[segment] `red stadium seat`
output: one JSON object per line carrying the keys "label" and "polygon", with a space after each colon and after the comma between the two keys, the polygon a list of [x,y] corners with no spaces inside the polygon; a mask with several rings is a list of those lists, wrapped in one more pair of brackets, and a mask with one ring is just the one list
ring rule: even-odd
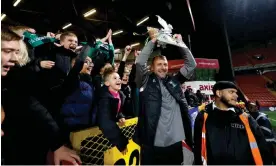
{"label": "red stadium seat", "polygon": [[[245,51],[234,53],[232,55],[233,66],[236,67],[258,65],[262,64],[275,63],[276,61],[276,45],[272,45],[265,48],[257,48]],[[263,58],[264,59],[259,59],[253,58],[257,55],[261,55]]]}
{"label": "red stadium seat", "polygon": [[252,66],[252,65],[249,61],[249,60],[245,53],[235,53],[237,54],[232,54],[232,62],[234,67],[248,66]]}
{"label": "red stadium seat", "polygon": [[236,81],[240,88],[243,92],[249,99],[251,101],[259,101],[260,105],[264,107],[275,106],[276,106],[276,96],[272,95],[272,93],[270,93],[266,87],[266,81],[262,76],[258,75],[245,75],[241,76],[236,76]]}

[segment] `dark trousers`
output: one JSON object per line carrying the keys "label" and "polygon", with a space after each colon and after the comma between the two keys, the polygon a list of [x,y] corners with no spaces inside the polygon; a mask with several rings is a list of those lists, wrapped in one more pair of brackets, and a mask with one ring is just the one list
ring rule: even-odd
{"label": "dark trousers", "polygon": [[167,147],[152,147],[144,145],[141,148],[141,165],[180,165],[183,161],[183,157],[182,146],[181,142],[179,142]]}

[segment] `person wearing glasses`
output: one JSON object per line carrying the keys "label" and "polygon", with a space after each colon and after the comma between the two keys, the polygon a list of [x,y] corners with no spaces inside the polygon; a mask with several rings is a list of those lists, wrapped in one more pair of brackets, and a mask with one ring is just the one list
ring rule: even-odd
{"label": "person wearing glasses", "polygon": [[92,79],[90,75],[94,65],[91,58],[87,56],[88,47],[84,47],[81,52],[79,56],[77,57],[69,74],[65,80],[64,84],[62,86],[60,94],[65,95],[62,97],[64,100],[61,110],[61,115],[64,126],[68,134],[68,132],[84,128],[89,126],[93,126],[95,123],[96,114],[93,109],[94,101],[94,87],[92,83]]}

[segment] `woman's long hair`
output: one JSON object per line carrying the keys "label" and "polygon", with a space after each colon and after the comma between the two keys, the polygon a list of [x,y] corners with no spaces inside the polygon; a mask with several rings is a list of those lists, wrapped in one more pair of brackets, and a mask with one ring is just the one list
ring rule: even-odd
{"label": "woman's long hair", "polygon": [[19,41],[20,47],[18,58],[18,64],[21,66],[23,66],[27,64],[30,60],[28,53],[27,47],[23,40],[21,40]]}

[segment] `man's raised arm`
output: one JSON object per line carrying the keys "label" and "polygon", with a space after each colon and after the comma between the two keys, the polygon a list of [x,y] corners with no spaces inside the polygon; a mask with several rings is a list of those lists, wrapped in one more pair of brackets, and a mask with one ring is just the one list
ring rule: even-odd
{"label": "man's raised arm", "polygon": [[[195,60],[191,52],[187,46],[185,45],[187,47],[182,48],[181,46],[180,51],[184,59],[184,65],[180,70],[180,71],[176,76],[181,83],[182,83],[191,78],[192,75],[194,70],[195,70],[196,66],[197,65]],[[176,39],[177,38],[179,42],[183,42],[182,39],[181,35],[177,35]]]}
{"label": "man's raised arm", "polygon": [[148,60],[151,54],[152,53],[155,46],[156,39],[152,39],[154,40],[149,41],[145,46],[138,57],[137,56],[136,63],[136,76],[135,81],[137,85],[138,89],[139,88],[146,82],[148,74],[147,63]]}

